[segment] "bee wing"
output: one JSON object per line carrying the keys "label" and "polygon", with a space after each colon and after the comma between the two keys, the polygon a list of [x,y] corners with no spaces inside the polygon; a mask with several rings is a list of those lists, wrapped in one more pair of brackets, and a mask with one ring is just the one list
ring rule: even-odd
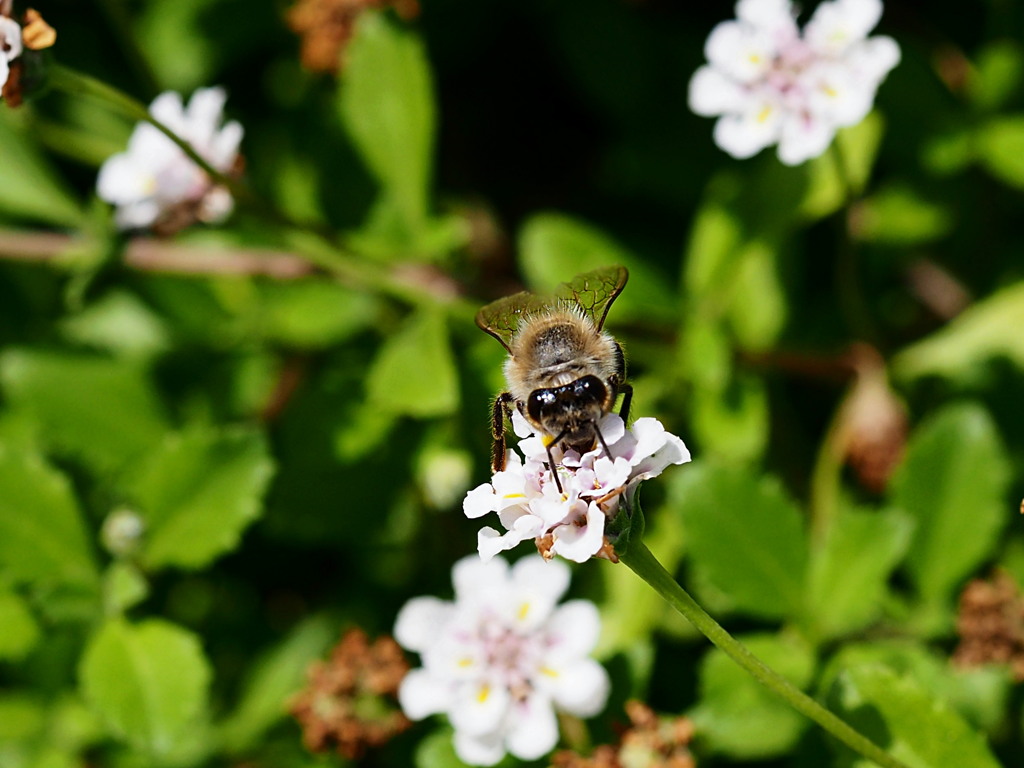
{"label": "bee wing", "polygon": [[592,320],[598,330],[602,329],[610,306],[623,289],[628,279],[628,270],[622,266],[611,266],[580,274],[570,281],[559,286],[554,295],[559,301],[575,304]]}
{"label": "bee wing", "polygon": [[476,315],[476,324],[483,330],[497,339],[510,353],[513,338],[518,332],[523,318],[551,307],[553,302],[528,292],[522,292],[497,300],[481,308]]}

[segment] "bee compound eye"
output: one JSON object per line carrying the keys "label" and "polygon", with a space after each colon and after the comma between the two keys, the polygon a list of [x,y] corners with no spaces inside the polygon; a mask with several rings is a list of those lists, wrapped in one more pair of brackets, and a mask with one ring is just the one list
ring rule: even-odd
{"label": "bee compound eye", "polygon": [[575,394],[579,400],[594,401],[603,401],[606,395],[606,388],[599,378],[593,375],[589,375],[581,378],[576,381],[574,386]]}
{"label": "bee compound eye", "polygon": [[551,405],[555,403],[556,399],[555,393],[548,389],[541,389],[531,392],[527,404],[527,414],[535,421],[539,420],[544,410]]}

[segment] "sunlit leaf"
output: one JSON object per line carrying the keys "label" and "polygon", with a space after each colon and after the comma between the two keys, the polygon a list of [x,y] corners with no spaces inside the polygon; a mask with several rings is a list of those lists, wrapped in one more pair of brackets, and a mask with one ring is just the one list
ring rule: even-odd
{"label": "sunlit leaf", "polygon": [[26,410],[42,425],[41,436],[49,446],[80,458],[95,468],[103,470],[115,467],[149,447],[161,438],[167,427],[163,411],[145,369],[134,361],[73,353],[27,349],[9,349],[0,354],[0,383],[8,400],[16,408]]}
{"label": "sunlit leaf", "polygon": [[448,414],[457,408],[459,401],[459,390],[455,364],[443,315],[433,310],[421,310],[408,318],[403,326],[386,340],[368,372],[366,387],[370,401],[390,412],[424,418]]}
{"label": "sunlit leaf", "polygon": [[0,110],[0,215],[56,225],[71,226],[83,223],[84,216],[81,206],[64,184],[56,175],[20,125],[12,109]]}
{"label": "sunlit leaf", "polygon": [[[740,759],[766,758],[781,755],[792,748],[808,724],[805,718],[780,699],[717,648],[705,655],[700,668],[700,698],[696,708],[689,713],[698,731],[712,750]],[[814,652],[805,644],[794,638],[759,635],[742,638],[742,642],[756,656],[799,688],[807,687],[811,680],[815,665]]]}
{"label": "sunlit leaf", "polygon": [[829,638],[863,628],[879,615],[889,575],[907,551],[914,525],[912,520],[904,513],[843,510],[835,520],[821,549],[816,552],[811,563],[809,583],[808,620],[822,637]]}
{"label": "sunlit leaf", "polygon": [[937,699],[909,675],[900,676],[882,665],[864,665],[849,669],[840,677],[835,699],[852,725],[912,768],[933,768],[937,766],[956,766],[960,768],[999,768],[1000,764],[993,756],[981,734],[975,731],[946,703]]}
{"label": "sunlit leaf", "polygon": [[422,43],[412,32],[399,27],[380,14],[367,12],[360,15],[355,34],[346,52],[347,61],[340,84],[338,105],[345,126],[363,159],[397,209],[406,228],[411,234],[418,234],[426,223],[431,179],[435,121],[431,74]]}
{"label": "sunlit leaf", "polygon": [[18,661],[31,651],[39,639],[41,632],[40,627],[24,599],[11,590],[0,588],[0,626],[3,630],[0,634],[0,660]]}
{"label": "sunlit leaf", "polygon": [[128,493],[145,525],[141,560],[149,568],[172,566],[197,569],[236,547],[244,530],[262,511],[262,500],[274,468],[264,438],[259,432],[243,429],[219,431],[198,428],[166,437],[133,473],[127,484]]}
{"label": "sunlit leaf", "polygon": [[1000,531],[1006,524],[1013,509],[1008,507],[1004,496],[1009,478],[1009,469],[997,430],[988,413],[979,405],[967,403],[947,407],[934,415],[912,435],[905,461],[894,478],[892,502],[914,518],[916,525],[908,557],[908,570],[922,595],[931,600],[941,600],[991,552]]}
{"label": "sunlit leaf", "polygon": [[994,119],[980,131],[976,139],[979,159],[988,172],[1005,183],[1020,189],[1024,189],[1024,115],[1018,114]]}
{"label": "sunlit leaf", "polygon": [[928,242],[942,238],[951,231],[955,224],[952,214],[946,207],[929,201],[910,187],[892,186],[884,189],[862,201],[856,209],[856,215],[851,226],[853,236],[866,241],[897,245],[910,245]]}
{"label": "sunlit leaf", "polygon": [[205,715],[211,672],[198,638],[190,632],[166,621],[153,619],[135,625],[117,617],[104,624],[88,643],[79,668],[81,692],[115,736],[156,756],[168,754],[177,748]]}
{"label": "sunlit leaf", "polygon": [[806,539],[800,514],[776,481],[770,478],[759,478],[747,469],[712,466],[697,463],[681,474],[678,502],[693,562],[717,588],[723,591],[740,611],[756,616],[771,617],[793,616],[802,611],[807,560]]}
{"label": "sunlit leaf", "polygon": [[82,514],[70,484],[64,476],[37,457],[0,445],[0,568],[16,580],[46,586],[66,585],[90,588],[97,586],[98,573]]}
{"label": "sunlit leaf", "polygon": [[996,357],[1006,357],[1019,367],[1024,369],[1024,335],[1018,331],[1024,324],[1024,282],[1018,282],[997,291],[966,309],[946,326],[903,350],[892,361],[892,371],[897,378],[911,379],[933,375],[968,381],[977,376],[983,364]]}

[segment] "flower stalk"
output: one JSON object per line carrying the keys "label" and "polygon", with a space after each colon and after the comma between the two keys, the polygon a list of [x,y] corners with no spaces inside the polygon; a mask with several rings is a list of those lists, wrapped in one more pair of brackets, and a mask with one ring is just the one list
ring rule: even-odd
{"label": "flower stalk", "polygon": [[906,764],[894,757],[801,691],[755,656],[709,615],[673,578],[638,537],[631,535],[628,547],[619,553],[620,560],[661,595],[668,603],[729,657],[774,693],[795,709],[816,723],[837,739],[862,756],[885,768],[909,768]]}

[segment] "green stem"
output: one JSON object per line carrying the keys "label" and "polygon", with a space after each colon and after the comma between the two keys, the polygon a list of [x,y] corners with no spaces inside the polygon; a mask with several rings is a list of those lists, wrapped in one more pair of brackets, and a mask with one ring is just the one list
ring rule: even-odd
{"label": "green stem", "polygon": [[751,653],[745,646],[734,638],[703,609],[669,574],[642,541],[631,541],[626,552],[620,555],[621,561],[652,587],[674,608],[722,651],[764,685],[795,709],[815,722],[837,739],[859,754],[885,768],[909,768],[898,760],[797,688]]}

